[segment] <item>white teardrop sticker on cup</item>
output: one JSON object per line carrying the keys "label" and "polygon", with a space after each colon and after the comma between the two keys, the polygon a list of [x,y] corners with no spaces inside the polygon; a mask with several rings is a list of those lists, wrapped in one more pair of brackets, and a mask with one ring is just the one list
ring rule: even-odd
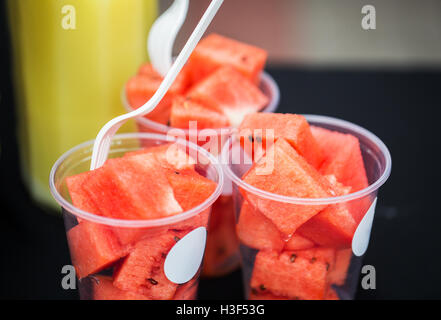
{"label": "white teardrop sticker on cup", "polygon": [[352,241],[352,250],[355,256],[362,256],[366,251],[368,247],[369,243],[371,230],[374,217],[376,204],[377,202],[377,198],[375,198],[369,209],[366,213],[361,221],[358,226],[354,234]]}
{"label": "white teardrop sticker on cup", "polygon": [[169,252],[165,260],[164,267],[164,273],[169,280],[177,284],[182,284],[187,282],[195,276],[199,269],[204,254],[207,232],[205,227],[199,227],[186,235],[175,244]]}

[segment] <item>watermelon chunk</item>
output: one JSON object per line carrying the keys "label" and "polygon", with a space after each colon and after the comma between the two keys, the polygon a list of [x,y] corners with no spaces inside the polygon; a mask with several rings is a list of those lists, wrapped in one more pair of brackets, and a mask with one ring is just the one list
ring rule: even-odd
{"label": "watermelon chunk", "polygon": [[189,210],[197,206],[202,203],[213,193],[217,186],[217,184],[211,180],[199,174],[193,170],[184,170],[178,171],[172,170],[168,170],[166,174],[167,179],[173,190],[175,198],[183,209],[184,211]]}
{"label": "watermelon chunk", "polygon": [[341,184],[352,187],[352,192],[358,191],[368,186],[368,181],[361,152],[360,147],[359,140],[355,137],[351,135],[312,126],[311,130],[324,156],[324,160],[319,170],[322,174],[329,175],[334,175]]}
{"label": "watermelon chunk", "polygon": [[314,247],[315,243],[312,241],[302,236],[297,232],[292,235],[292,236],[286,243],[283,249],[286,251],[293,251],[309,249]]}
{"label": "watermelon chunk", "polygon": [[178,285],[168,280],[163,271],[163,265],[167,254],[176,242],[182,237],[182,233],[174,232],[170,231],[162,235],[148,239],[142,240],[137,243],[133,250],[124,260],[114,273],[114,286],[122,290],[134,292],[147,296],[152,299],[159,300],[168,300],[172,299]]}
{"label": "watermelon chunk", "polygon": [[121,290],[114,286],[113,283],[112,277],[100,275],[92,276],[91,282],[92,286],[93,298],[95,300],[150,300],[149,298],[143,295],[133,292]]}
{"label": "watermelon chunk", "polygon": [[[234,263],[234,257],[238,257],[238,253],[239,241],[236,234],[235,229],[236,222],[232,196],[220,196],[215,202],[212,207],[208,229],[207,240],[202,273],[207,276],[218,276],[228,272],[238,265]],[[232,261],[232,263],[227,263]]]}
{"label": "watermelon chunk", "polygon": [[[280,137],[271,148],[267,150],[266,156],[258,160],[244,176],[243,180],[247,183],[262,190],[277,194],[288,196],[306,198],[318,198],[329,197],[328,188],[328,182],[310,165],[304,160],[287,141]],[[284,235],[288,238],[304,223],[322,210],[326,206],[314,205],[299,205],[279,202],[262,198],[251,193],[242,190],[245,197],[249,202],[273,222]]]}
{"label": "watermelon chunk", "polygon": [[280,254],[274,251],[260,251],[256,256],[254,267],[251,280],[251,290],[255,290],[261,292],[269,291],[275,295],[287,297],[291,299],[296,299],[315,300],[324,298],[327,288],[327,275],[329,270],[334,262],[334,251],[331,249],[311,249],[300,251],[287,251]]}
{"label": "watermelon chunk", "polygon": [[257,112],[265,107],[268,103],[268,98],[253,84],[234,69],[230,67],[222,67],[200,82],[196,84],[188,91],[187,96],[194,101],[198,102],[205,106],[225,115],[228,119],[230,126],[237,127],[241,123],[245,115]]}
{"label": "watermelon chunk", "polygon": [[206,107],[199,103],[192,101],[190,98],[178,97],[173,100],[170,117],[170,123],[172,127],[187,129],[189,129],[189,125],[190,121],[196,121],[198,130],[209,128],[221,128],[229,126],[228,118],[222,113]]}
{"label": "watermelon chunk", "polygon": [[84,220],[67,232],[67,237],[69,245],[72,262],[75,268],[78,278],[81,279],[89,275],[100,271],[108,267],[117,261],[127,253],[126,248],[122,247],[117,238],[110,228],[102,225]]}
{"label": "watermelon chunk", "polygon": [[[350,248],[353,236],[357,227],[357,224],[352,215],[347,204],[347,203],[331,204],[318,214],[309,220],[298,229],[298,233],[320,245],[323,246],[339,248]],[[345,187],[341,184],[337,182],[335,176],[326,176],[326,179],[330,182],[330,186],[333,190],[332,195],[339,196],[346,194],[350,191],[350,187]]]}
{"label": "watermelon chunk", "polygon": [[145,154],[149,153],[154,154],[156,158],[163,167],[169,168],[173,168],[178,170],[185,169],[189,169],[194,170],[196,162],[194,158],[187,154],[183,146],[176,143],[166,143],[161,145],[150,147],[131,152],[126,153],[123,157],[128,157],[136,155]]}
{"label": "watermelon chunk", "polygon": [[228,65],[233,67],[255,84],[259,83],[261,71],[264,67],[266,61],[267,55],[266,51],[251,45],[247,44],[215,34],[210,34],[201,40],[193,52],[189,60],[189,64],[191,71],[192,80],[195,84],[217,69],[222,66]]}
{"label": "watermelon chunk", "polygon": [[87,171],[87,172],[82,173],[72,176],[66,178],[66,182],[73,205],[77,208],[87,212],[99,215],[100,211],[91,200],[88,195],[83,188],[84,182],[91,178],[96,172]]}
{"label": "watermelon chunk", "polygon": [[236,227],[238,237],[242,243],[250,247],[261,250],[270,250],[281,251],[283,248],[285,243],[278,229],[271,220],[261,213],[246,201],[244,201],[241,210],[238,223]]}
{"label": "watermelon chunk", "polygon": [[[255,113],[246,115],[239,128],[239,135],[244,144],[250,141],[255,141],[262,142],[262,147],[272,145],[272,141],[266,141],[267,130],[274,130],[274,135],[270,136],[275,139],[283,138],[293,146],[299,154],[303,156],[311,165],[317,169],[319,168],[324,159],[321,151],[311,132],[310,127],[304,116],[293,114],[261,113]],[[262,135],[256,138],[256,133]],[[254,138],[250,140],[250,134]],[[246,151],[249,148],[244,147]]]}
{"label": "watermelon chunk", "polygon": [[101,215],[112,218],[120,218],[120,208],[124,208],[125,212],[123,216],[127,219],[136,219],[140,216],[134,207],[129,196],[126,194],[120,191],[116,182],[112,177],[108,166],[104,165],[105,166],[89,172],[88,179],[83,182],[82,188],[91,203],[93,203],[96,208],[99,208],[99,212],[95,211]]}
{"label": "watermelon chunk", "polygon": [[253,288],[250,293],[249,295],[249,299],[252,300],[292,300],[288,298],[281,296],[277,296],[273,294],[267,290],[261,291],[263,290],[258,290]]}
{"label": "watermelon chunk", "polygon": [[335,265],[328,274],[329,282],[336,285],[340,286],[344,284],[346,280],[347,274],[350,264],[352,256],[352,249],[344,249],[340,250],[337,250],[336,253]]}
{"label": "watermelon chunk", "polygon": [[[140,69],[137,75],[128,80],[126,87],[126,94],[129,104],[134,108],[138,108],[148,101],[152,97],[159,87],[159,86],[163,79],[153,68],[151,64],[144,64]],[[187,69],[184,67],[164,97],[155,109],[145,117],[162,124],[167,124],[169,119],[171,104],[174,97],[184,93],[188,86],[188,76]]]}

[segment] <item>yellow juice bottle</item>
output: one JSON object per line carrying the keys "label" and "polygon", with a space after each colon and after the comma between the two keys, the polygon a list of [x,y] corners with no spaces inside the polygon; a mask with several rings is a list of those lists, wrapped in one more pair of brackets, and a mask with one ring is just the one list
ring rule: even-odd
{"label": "yellow juice bottle", "polygon": [[[112,118],[124,112],[120,99],[120,95],[125,82],[147,58],[146,43],[149,28],[157,15],[157,0],[8,0],[8,12],[13,54],[14,78],[22,172],[32,196],[39,202],[51,206],[55,205],[49,193],[48,182],[51,167],[59,156],[70,148],[80,143],[94,138],[102,126]],[[124,131],[131,130],[132,123],[119,130]]]}

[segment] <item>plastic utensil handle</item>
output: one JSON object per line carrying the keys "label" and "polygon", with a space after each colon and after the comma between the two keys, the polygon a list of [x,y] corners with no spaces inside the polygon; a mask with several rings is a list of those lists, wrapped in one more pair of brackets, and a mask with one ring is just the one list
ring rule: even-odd
{"label": "plastic utensil handle", "polygon": [[158,18],[150,29],[147,41],[147,49],[151,63],[156,72],[157,72],[164,78],[170,69],[173,63],[172,54],[173,47],[176,37],[186,18],[189,4],[189,0],[175,0],[172,5]]}
{"label": "plastic utensil handle", "polygon": [[177,76],[183,67],[212,20],[223,2],[223,0],[213,0],[205,12],[203,16],[189,38],[167,74],[157,90],[150,100],[145,103],[142,107],[133,111],[136,116],[142,116],[147,114],[153,110],[156,105],[151,102],[152,101],[159,103],[175,80]]}
{"label": "plastic utensil handle", "polygon": [[213,0],[207,9],[196,27],[192,33],[164,79],[155,93],[143,106],[129,113],[122,115],[111,120],[107,123],[103,127],[98,134],[93,149],[90,170],[93,170],[102,166],[107,158],[111,139],[122,124],[129,119],[147,114],[153,110],[162,99],[174,81],[186,62],[205,31],[217,12],[224,0]]}

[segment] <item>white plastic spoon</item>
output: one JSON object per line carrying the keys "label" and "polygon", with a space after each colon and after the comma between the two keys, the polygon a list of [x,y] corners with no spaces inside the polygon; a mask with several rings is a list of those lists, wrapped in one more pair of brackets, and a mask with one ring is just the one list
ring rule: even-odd
{"label": "white plastic spoon", "polygon": [[210,4],[193,32],[190,36],[187,42],[163,80],[155,94],[141,107],[129,113],[124,114],[113,119],[104,125],[97,135],[93,148],[90,170],[93,170],[102,166],[107,158],[111,142],[113,136],[121,126],[124,123],[129,119],[145,115],[152,111],[158,104],[164,96],[174,81],[205,31],[217,12],[224,0],[212,0]]}
{"label": "white plastic spoon", "polygon": [[187,0],[175,0],[173,4],[155,21],[150,30],[147,42],[147,48],[150,60],[155,70],[164,77],[170,69],[173,61],[172,54],[173,46],[177,35],[186,17],[188,9],[189,1]]}

